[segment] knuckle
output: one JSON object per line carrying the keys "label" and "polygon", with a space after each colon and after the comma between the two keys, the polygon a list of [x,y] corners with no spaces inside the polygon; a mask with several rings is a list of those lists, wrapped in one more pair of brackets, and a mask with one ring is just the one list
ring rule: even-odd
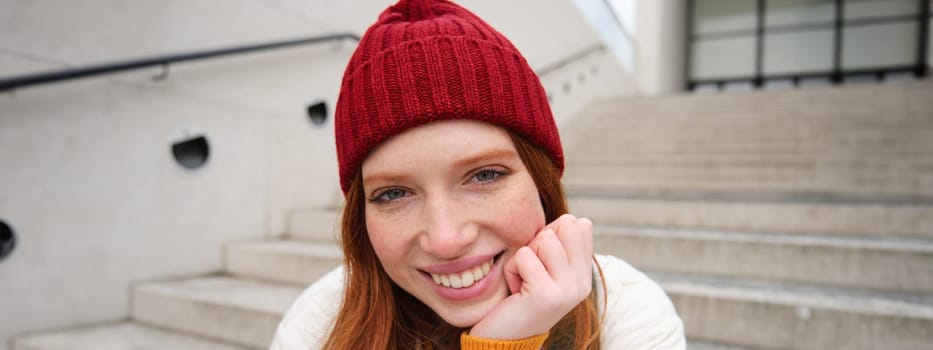
{"label": "knuckle", "polygon": [[563,214],[554,221],[560,224],[569,223],[576,221],[576,217],[571,214],[567,213]]}
{"label": "knuckle", "polygon": [[587,218],[581,218],[577,220],[578,223],[583,229],[588,230],[592,228],[593,224],[591,220]]}

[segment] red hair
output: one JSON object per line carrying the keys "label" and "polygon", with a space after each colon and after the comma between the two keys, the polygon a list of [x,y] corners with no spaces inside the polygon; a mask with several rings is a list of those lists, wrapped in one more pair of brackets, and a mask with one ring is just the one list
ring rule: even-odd
{"label": "red hair", "polygon": [[[369,241],[365,221],[365,201],[360,172],[356,173],[348,187],[342,221],[341,243],[344,253],[344,267],[346,274],[344,297],[336,321],[324,347],[326,349],[376,349],[383,350],[409,348],[424,349],[459,349],[459,337],[463,329],[449,325],[428,307],[392,282],[381,265]],[[517,151],[536,184],[545,214],[546,222],[550,222],[567,212],[567,205],[560,179],[560,170],[541,148],[533,144],[519,134],[509,131]],[[544,349],[599,349],[599,319],[596,309],[595,287],[590,296],[575,307],[553,328]],[[605,284],[599,269],[600,280]]]}

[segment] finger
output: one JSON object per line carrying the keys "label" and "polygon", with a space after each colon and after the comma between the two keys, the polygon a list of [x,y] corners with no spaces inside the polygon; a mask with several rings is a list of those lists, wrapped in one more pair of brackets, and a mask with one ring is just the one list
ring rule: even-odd
{"label": "finger", "polygon": [[517,262],[518,258],[518,253],[523,249],[519,249],[513,256],[506,261],[503,267],[503,271],[510,294],[514,294],[519,292],[523,281],[519,271]]}
{"label": "finger", "polygon": [[580,270],[582,266],[589,264],[591,253],[588,253],[586,237],[591,235],[591,228],[586,225],[587,224],[569,214],[561,217],[562,220],[556,222],[559,223],[559,229],[556,233],[559,240],[565,251],[568,263],[573,266],[576,270]]}
{"label": "finger", "polygon": [[522,293],[539,288],[546,288],[546,285],[553,284],[550,276],[539,258],[535,254],[531,248],[526,246],[519,249],[515,254],[513,258],[517,274],[521,278],[520,289]]}
{"label": "finger", "polygon": [[577,222],[581,230],[582,234],[581,238],[584,243],[584,251],[586,260],[592,260],[590,259],[595,252],[594,249],[593,224],[591,220],[587,218],[579,218]]}
{"label": "finger", "polygon": [[578,224],[583,233],[581,237],[584,243],[584,266],[580,267],[582,268],[581,274],[586,276],[587,282],[584,286],[582,293],[584,295],[590,295],[592,290],[595,258],[594,252],[593,222],[587,218],[578,218]]}
{"label": "finger", "polygon": [[529,245],[540,260],[545,269],[548,271],[549,276],[553,279],[566,275],[570,267],[565,248],[557,237],[555,232],[545,227],[532,241]]}
{"label": "finger", "polygon": [[550,223],[545,226],[545,228],[549,228],[558,233],[560,225],[566,222],[571,222],[577,219],[573,215],[568,213],[569,214],[563,214],[559,217]]}

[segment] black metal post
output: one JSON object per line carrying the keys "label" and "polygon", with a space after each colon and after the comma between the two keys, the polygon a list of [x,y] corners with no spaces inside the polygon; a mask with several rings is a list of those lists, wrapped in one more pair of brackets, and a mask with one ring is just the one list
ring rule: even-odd
{"label": "black metal post", "polygon": [[841,83],[842,79],[842,68],[841,70],[842,60],[843,31],[844,1],[842,0],[835,0],[835,23],[833,63],[833,70],[831,76],[831,81],[835,84]]}
{"label": "black metal post", "polygon": [[930,3],[926,0],[919,0],[919,15],[918,32],[917,55],[917,67],[914,74],[918,77],[926,77],[928,73],[928,45],[930,26],[929,24],[931,15],[930,10]]}
{"label": "black metal post", "polygon": [[764,52],[765,12],[766,0],[758,0],[757,5],[756,41],[755,71],[754,86],[757,88],[761,88],[764,82],[763,75],[763,59],[764,61],[763,52]]}
{"label": "black metal post", "polygon": [[691,70],[692,62],[693,30],[695,5],[694,4],[695,0],[686,0],[686,23],[684,33],[685,37],[684,46],[684,67],[683,72],[684,76],[685,88],[688,91],[692,91],[695,87],[691,79],[692,72]]}

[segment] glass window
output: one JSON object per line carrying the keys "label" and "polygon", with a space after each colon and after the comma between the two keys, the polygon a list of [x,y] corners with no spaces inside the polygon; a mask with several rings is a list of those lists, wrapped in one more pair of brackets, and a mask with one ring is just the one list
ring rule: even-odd
{"label": "glass window", "polygon": [[[867,73],[875,77],[895,71],[909,71],[924,63],[933,66],[933,27],[927,35],[927,62],[917,62],[920,36],[918,19],[923,6],[933,6],[933,0],[812,0],[686,0],[692,3],[688,43],[689,58],[687,79],[694,83],[701,81],[721,84],[726,80],[739,81],[756,79],[759,75],[765,79],[789,79],[795,83],[805,84],[804,76],[830,76],[837,68],[845,75]],[[758,4],[763,4],[763,23],[758,23]],[[761,72],[756,72],[757,59],[761,60]],[[760,38],[757,30],[758,24],[764,27]],[[837,25],[841,23],[841,33],[837,32]],[[624,0],[606,0],[620,2]]]}
{"label": "glass window", "polygon": [[920,5],[919,0],[847,0],[843,8],[843,19],[848,20],[896,16],[915,15],[919,13]]}
{"label": "glass window", "polygon": [[703,80],[708,79],[723,79],[737,77],[749,77],[755,75],[755,36],[699,41],[693,43],[692,50],[691,79]]}
{"label": "glass window", "polygon": [[756,28],[757,16],[757,2],[746,0],[695,0],[694,5],[694,16],[692,21],[693,25],[692,32],[697,35],[744,30],[753,30]]}
{"label": "glass window", "polygon": [[781,75],[786,74],[830,71],[833,69],[834,29],[820,29],[816,30],[801,31],[771,34],[766,34],[764,38],[764,56],[763,69],[765,74]]}
{"label": "glass window", "polygon": [[861,69],[912,65],[917,64],[917,24],[913,21],[847,27],[843,29],[842,64],[842,69]]}
{"label": "glass window", "polygon": [[619,20],[620,21],[624,31],[627,32],[630,36],[634,36],[636,29],[636,22],[637,18],[636,13],[637,13],[636,0],[610,0],[609,2],[611,9]]}
{"label": "glass window", "polygon": [[834,23],[835,11],[835,0],[768,0],[766,4],[765,27],[786,26],[813,24],[826,24],[831,25]]}
{"label": "glass window", "polygon": [[[635,49],[631,41],[632,33],[625,30],[625,24],[618,21],[611,11],[613,11],[608,2],[603,2],[583,0],[574,0],[575,4],[590,24],[596,31],[609,51],[613,54],[627,72],[631,73],[635,71]],[[636,11],[635,3],[630,3],[628,10]]]}

